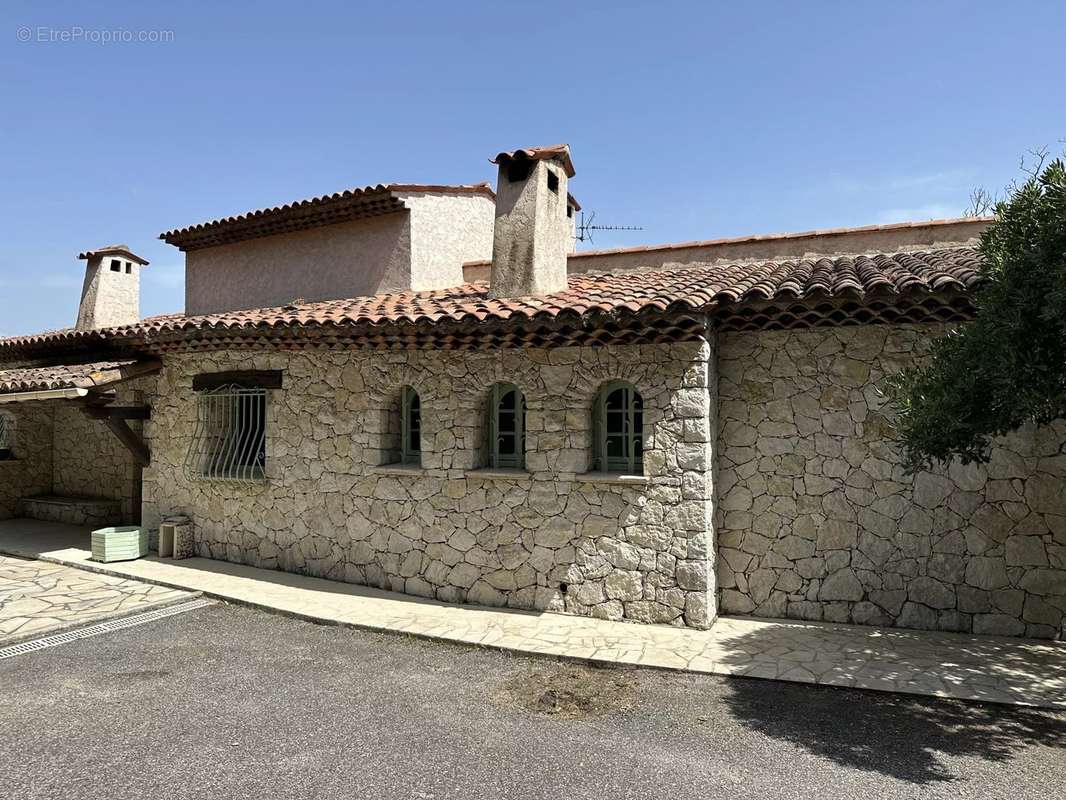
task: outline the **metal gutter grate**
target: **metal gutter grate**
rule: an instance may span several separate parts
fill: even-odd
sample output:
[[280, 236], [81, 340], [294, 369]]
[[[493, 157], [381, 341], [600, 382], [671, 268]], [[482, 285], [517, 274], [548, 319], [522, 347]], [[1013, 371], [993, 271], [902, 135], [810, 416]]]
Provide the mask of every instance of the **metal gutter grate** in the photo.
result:
[[148, 623], [174, 615], [214, 605], [216, 601], [208, 598], [196, 598], [189, 601], [116, 619], [103, 622], [0, 648], [0, 659], [9, 658], [91, 637]]

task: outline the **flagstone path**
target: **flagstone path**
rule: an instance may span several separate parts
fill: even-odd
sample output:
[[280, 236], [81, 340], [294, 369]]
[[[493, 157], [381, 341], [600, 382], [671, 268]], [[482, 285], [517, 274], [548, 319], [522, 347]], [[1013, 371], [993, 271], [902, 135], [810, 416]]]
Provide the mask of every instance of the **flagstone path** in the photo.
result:
[[193, 593], [141, 582], [122, 577], [92, 573], [55, 563], [0, 556], [0, 645], [7, 645], [29, 638], [33, 638], [73, 626], [138, 612], [192, 597]]
[[25, 520], [0, 521], [0, 550], [122, 579], [169, 586], [309, 620], [502, 649], [618, 665], [630, 665], [984, 701], [1066, 709], [1066, 643], [1061, 642], [741, 617], [720, 617], [709, 630], [617, 622], [567, 615], [447, 604], [373, 588], [201, 558], [174, 561], [152, 557], [108, 564], [92, 562], [85, 531], [69, 526]]

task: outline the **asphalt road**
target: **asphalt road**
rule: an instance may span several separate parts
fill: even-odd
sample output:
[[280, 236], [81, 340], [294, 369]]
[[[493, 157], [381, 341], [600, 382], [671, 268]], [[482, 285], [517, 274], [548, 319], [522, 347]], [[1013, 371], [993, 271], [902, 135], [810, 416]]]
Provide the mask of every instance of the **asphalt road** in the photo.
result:
[[235, 607], [218, 606], [0, 662], [0, 797], [87, 800], [91, 798], [391, 798], [832, 798], [1053, 798], [1066, 796], [1066, 714], [771, 682], [637, 670], [603, 672], [631, 683], [632, 706], [594, 719], [564, 719], [527, 710], [511, 701], [502, 687], [537, 671], [558, 669], [550, 662], [412, 639], [320, 626]]

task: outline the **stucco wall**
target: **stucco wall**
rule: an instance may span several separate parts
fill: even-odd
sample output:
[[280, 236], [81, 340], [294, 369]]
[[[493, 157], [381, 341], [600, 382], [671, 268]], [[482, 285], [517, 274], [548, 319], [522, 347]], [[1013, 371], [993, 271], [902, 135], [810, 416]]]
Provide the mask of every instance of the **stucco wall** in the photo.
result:
[[[506, 297], [547, 294], [565, 289], [567, 281], [567, 255], [571, 241], [570, 224], [566, 216], [568, 178], [560, 163], [541, 160], [529, 163], [531, 170], [525, 179], [511, 182], [507, 177], [508, 169], [505, 164], [500, 167], [498, 181], [490, 283], [493, 296]], [[548, 188], [549, 176], [559, 181], [555, 192]]]
[[8, 519], [18, 516], [21, 512], [19, 501], [23, 498], [50, 492], [52, 481], [53, 406], [43, 403], [0, 405], [0, 413], [10, 414], [15, 419], [15, 460], [0, 461], [0, 519]]
[[718, 577], [722, 612], [994, 634], [1054, 637], [1062, 630], [1066, 601], [1066, 422], [1042, 430], [1026, 430], [998, 441], [988, 466], [961, 466], [909, 476], [904, 473], [886, 401], [876, 388], [885, 376], [922, 357], [939, 326], [864, 326], [826, 330], [724, 334], [720, 341], [720, 376]]
[[282, 305], [297, 299], [322, 300], [371, 295], [385, 291], [428, 290], [454, 287], [463, 282], [462, 262], [491, 256], [494, 202], [484, 194], [398, 193], [409, 207], [408, 211], [191, 251], [186, 254], [186, 313], [193, 314]]
[[[154, 462], [145, 472], [144, 511], [146, 525], [155, 525], [163, 513], [184, 512], [194, 517], [198, 554], [365, 584], [451, 601], [566, 611], [609, 618], [705, 626], [713, 616], [713, 571], [710, 567], [712, 365], [710, 345], [694, 343], [664, 347], [577, 348], [476, 353], [431, 351], [267, 354], [223, 353], [173, 356], [166, 360], [147, 431]], [[270, 392], [267, 451], [269, 483], [249, 486], [188, 479], [182, 467], [195, 425], [194, 374], [235, 368], [284, 369], [284, 388]], [[616, 378], [633, 382], [645, 396], [646, 483], [625, 485], [582, 476], [589, 462], [591, 401], [599, 385]], [[495, 380], [518, 383], [527, 397], [527, 475], [496, 477], [475, 471], [482, 462], [484, 403]], [[376, 468], [388, 446], [389, 420], [403, 384], [415, 386], [423, 404], [423, 470], [403, 472]]]
[[484, 195], [458, 195], [442, 193], [408, 193], [400, 195], [411, 210], [411, 273], [410, 288], [416, 290], [430, 290], [454, 287], [464, 283], [462, 265], [466, 261], [491, 258], [492, 253], [495, 204], [491, 197]]
[[[140, 320], [140, 272], [143, 267], [122, 257], [105, 256], [101, 259], [94, 259], [87, 264], [75, 326], [80, 330], [84, 330], [133, 324]], [[120, 270], [116, 272], [110, 269], [111, 260], [120, 261]], [[126, 273], [127, 266], [131, 272]]]
[[186, 314], [201, 314], [229, 310], [283, 305], [296, 299], [317, 300], [361, 296], [406, 286], [410, 281], [410, 212], [399, 212], [387, 215], [190, 251], [186, 255]]

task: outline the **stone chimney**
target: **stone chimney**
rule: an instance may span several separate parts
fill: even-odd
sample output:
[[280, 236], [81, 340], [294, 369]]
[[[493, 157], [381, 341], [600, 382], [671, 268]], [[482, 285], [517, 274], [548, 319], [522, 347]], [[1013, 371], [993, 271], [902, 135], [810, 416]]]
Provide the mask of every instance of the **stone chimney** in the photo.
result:
[[567, 257], [572, 241], [572, 213], [568, 199], [568, 181], [575, 173], [567, 144], [539, 147], [500, 153], [491, 161], [499, 165], [496, 198], [493, 251], [490, 281], [490, 295], [494, 297], [513, 297], [546, 294], [564, 290], [567, 285]]
[[85, 275], [76, 325], [76, 330], [88, 330], [134, 324], [140, 320], [140, 272], [149, 262], [131, 252], [127, 245], [117, 244], [79, 254], [78, 258], [87, 262]]

